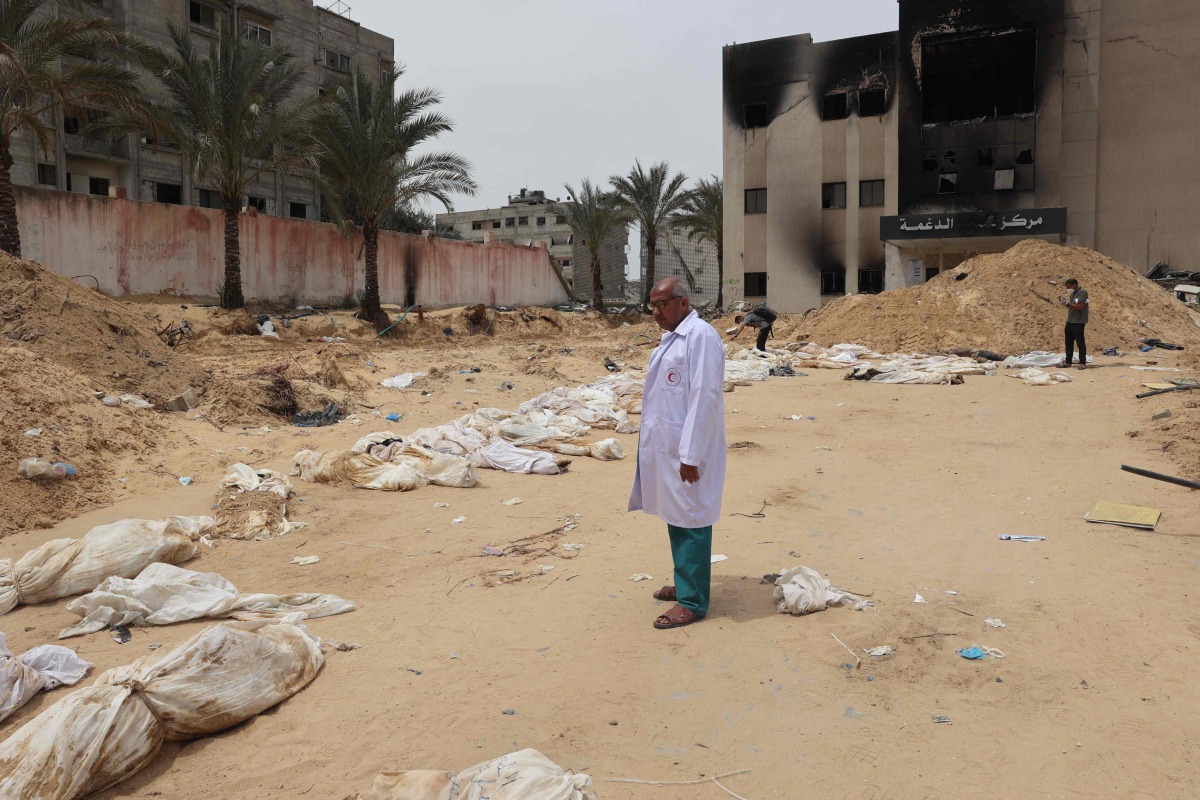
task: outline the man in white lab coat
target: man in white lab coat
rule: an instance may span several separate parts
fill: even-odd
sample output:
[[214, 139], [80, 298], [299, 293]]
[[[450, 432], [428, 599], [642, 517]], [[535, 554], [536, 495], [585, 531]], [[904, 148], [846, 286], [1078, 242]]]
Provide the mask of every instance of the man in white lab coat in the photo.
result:
[[654, 592], [654, 598], [678, 603], [654, 621], [655, 628], [676, 628], [696, 622], [708, 614], [713, 525], [719, 518], [726, 463], [723, 387], [725, 352], [720, 335], [691, 309], [684, 285], [674, 276], [657, 283], [650, 295], [650, 308], [656, 321], [666, 332], [652, 356], [646, 376], [638, 451], [638, 463], [628, 508], [656, 515], [667, 522], [673, 556], [675, 583]]

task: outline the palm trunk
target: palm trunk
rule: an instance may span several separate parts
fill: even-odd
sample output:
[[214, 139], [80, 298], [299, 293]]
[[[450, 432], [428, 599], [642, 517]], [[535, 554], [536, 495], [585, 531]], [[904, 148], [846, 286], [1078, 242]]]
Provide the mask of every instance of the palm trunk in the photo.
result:
[[245, 301], [243, 293], [240, 260], [240, 233], [239, 229], [240, 197], [223, 197], [224, 226], [224, 284], [220, 299], [221, 308], [232, 309], [244, 307]]
[[723, 289], [723, 254], [721, 245], [718, 243], [717, 250], [718, 284], [716, 303], [716, 311], [720, 313], [724, 310]]
[[11, 167], [14, 161], [8, 148], [8, 142], [0, 142], [0, 250], [7, 252], [18, 258], [22, 255], [15, 198], [11, 177]]
[[364, 292], [362, 300], [362, 318], [372, 322], [376, 321], [381, 312], [377, 257], [378, 253], [378, 228], [373, 225], [363, 225], [365, 267], [364, 272]]
[[603, 311], [603, 286], [601, 272], [601, 265], [598, 253], [592, 253], [591, 266], [593, 305], [597, 311]]
[[655, 248], [657, 241], [657, 235], [651, 237], [648, 233], [643, 237], [646, 251], [646, 260], [644, 268], [643, 303], [648, 303], [650, 296], [655, 284]]

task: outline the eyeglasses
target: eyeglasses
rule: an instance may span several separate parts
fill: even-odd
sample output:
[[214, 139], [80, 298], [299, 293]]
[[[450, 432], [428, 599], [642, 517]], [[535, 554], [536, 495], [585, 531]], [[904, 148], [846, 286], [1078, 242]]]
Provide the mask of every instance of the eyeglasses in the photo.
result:
[[669, 304], [681, 298], [679, 296], [674, 297], [662, 300], [647, 302], [646, 307], [647, 311], [652, 312], [656, 310], [661, 311]]

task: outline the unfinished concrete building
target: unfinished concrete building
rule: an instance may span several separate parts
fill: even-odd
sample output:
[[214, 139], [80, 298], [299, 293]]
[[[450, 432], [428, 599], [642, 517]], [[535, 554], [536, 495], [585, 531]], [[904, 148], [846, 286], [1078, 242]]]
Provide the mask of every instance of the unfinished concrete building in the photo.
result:
[[815, 44], [809, 34], [725, 47], [724, 51], [725, 274], [727, 299], [766, 300], [782, 311], [805, 311], [843, 293], [874, 292], [918, 284], [976, 254], [1001, 251], [1031, 236], [1092, 247], [1143, 271], [1161, 261], [1186, 269], [1200, 260], [1200, 228], [1192, 221], [1200, 201], [1200, 151], [1190, 145], [1200, 99], [1194, 64], [1200, 49], [1200, 4], [1184, 0], [956, 0], [899, 0], [899, 31]]
[[[591, 257], [585, 242], [576, 239], [561, 206], [562, 198], [549, 199], [543, 191], [522, 188], [516, 195], [509, 196], [506, 205], [497, 208], [441, 213], [436, 216], [436, 225], [453, 227], [466, 240], [480, 243], [494, 241], [527, 245], [543, 242], [576, 297], [591, 298]], [[623, 230], [613, 234], [601, 247], [600, 256], [603, 295], [606, 300], [621, 300], [625, 297], [628, 233]]]
[[[110, 18], [117, 29], [137, 34], [167, 51], [173, 50], [166, 23], [191, 31], [195, 47], [204, 52], [228, 19], [245, 40], [289, 48], [300, 62], [310, 65], [299, 92], [315, 95], [337, 85], [356, 67], [375, 77], [394, 68], [393, 40], [350, 19], [344, 3], [325, 8], [311, 0], [152, 0], [140, 4], [130, 0], [91, 0], [83, 6], [88, 14], [101, 14]], [[130, 198], [171, 204], [221, 208], [221, 197], [214, 187], [194, 181], [192, 171], [169, 141], [154, 143], [146, 137], [131, 136], [115, 142], [85, 141], [79, 132], [97, 111], [79, 106], [68, 106], [57, 111], [51, 145], [43, 150], [27, 132], [14, 143], [13, 183], [104, 196], [123, 190]], [[317, 193], [311, 182], [276, 173], [262, 173], [251, 184], [243, 201], [261, 213], [307, 219], [320, 219]], [[144, 84], [151, 99], [166, 96], [156, 80], [147, 79]]]

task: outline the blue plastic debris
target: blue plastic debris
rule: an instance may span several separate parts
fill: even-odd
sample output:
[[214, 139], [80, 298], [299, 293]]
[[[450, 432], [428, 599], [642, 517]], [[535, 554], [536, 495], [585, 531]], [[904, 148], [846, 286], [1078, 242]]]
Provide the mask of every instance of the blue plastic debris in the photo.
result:
[[961, 649], [958, 654], [965, 659], [974, 660], [982, 660], [986, 658], [986, 654], [979, 646], [972, 646], [972, 647]]

